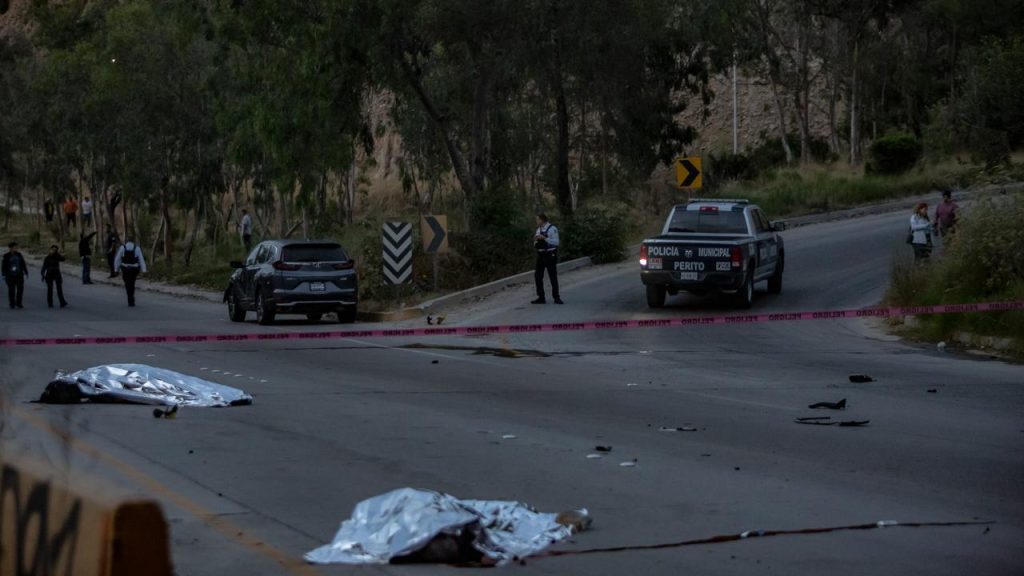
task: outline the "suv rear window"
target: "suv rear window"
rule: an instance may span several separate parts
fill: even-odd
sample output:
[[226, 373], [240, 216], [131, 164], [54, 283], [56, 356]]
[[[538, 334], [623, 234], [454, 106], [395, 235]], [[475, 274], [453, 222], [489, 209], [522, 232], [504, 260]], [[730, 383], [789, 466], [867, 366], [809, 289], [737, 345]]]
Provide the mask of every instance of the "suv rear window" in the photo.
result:
[[343, 262], [349, 259], [347, 255], [339, 244], [293, 244], [284, 247], [283, 251], [282, 260], [288, 262]]
[[674, 212], [670, 223], [668, 232], [720, 233], [727, 234], [747, 234], [747, 228], [743, 212], [739, 211], [717, 210], [713, 211], [687, 210], [680, 209]]

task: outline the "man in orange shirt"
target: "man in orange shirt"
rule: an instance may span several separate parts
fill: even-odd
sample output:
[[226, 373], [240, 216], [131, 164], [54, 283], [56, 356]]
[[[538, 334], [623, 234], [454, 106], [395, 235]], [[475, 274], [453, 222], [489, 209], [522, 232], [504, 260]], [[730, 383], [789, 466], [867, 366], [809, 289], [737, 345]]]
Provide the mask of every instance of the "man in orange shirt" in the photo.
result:
[[78, 207], [78, 203], [73, 197], [69, 197], [64, 203], [63, 207], [66, 219], [66, 225], [69, 227], [73, 226], [76, 222], [76, 218]]

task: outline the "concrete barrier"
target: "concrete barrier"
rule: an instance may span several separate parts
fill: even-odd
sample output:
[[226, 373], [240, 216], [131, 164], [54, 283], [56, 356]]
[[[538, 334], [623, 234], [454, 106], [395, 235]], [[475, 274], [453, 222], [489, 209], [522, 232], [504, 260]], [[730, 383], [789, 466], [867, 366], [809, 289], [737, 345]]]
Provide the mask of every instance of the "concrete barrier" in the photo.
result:
[[67, 473], [58, 474], [49, 466], [28, 457], [11, 457], [0, 445], [0, 574], [14, 576], [172, 576], [169, 543], [169, 531], [161, 509], [155, 501], [125, 496], [110, 486], [76, 472], [70, 479]]

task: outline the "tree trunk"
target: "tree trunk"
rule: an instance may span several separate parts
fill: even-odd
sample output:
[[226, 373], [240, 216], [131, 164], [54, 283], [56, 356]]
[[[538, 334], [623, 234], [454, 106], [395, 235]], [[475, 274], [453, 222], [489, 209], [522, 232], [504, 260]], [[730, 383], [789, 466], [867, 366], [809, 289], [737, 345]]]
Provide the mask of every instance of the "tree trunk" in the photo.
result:
[[858, 59], [859, 41], [855, 39], [853, 44], [852, 71], [849, 91], [850, 95], [849, 100], [849, 123], [850, 127], [849, 132], [850, 162], [851, 166], [859, 165], [861, 160], [860, 147], [860, 138], [858, 106], [859, 106], [857, 95], [858, 89]]
[[427, 93], [423, 85], [417, 68], [404, 51], [399, 49], [396, 56], [406, 79], [423, 106], [427, 115], [438, 129], [443, 141], [451, 162], [453, 171], [467, 200], [474, 197], [479, 191], [475, 186], [474, 181], [463, 155], [456, 142], [447, 119], [441, 114]]
[[478, 64], [476, 72], [476, 81], [473, 100], [472, 143], [470, 162], [470, 173], [474, 192], [483, 192], [486, 188], [486, 177], [489, 160], [489, 140], [488, 121], [490, 84], [492, 75], [489, 64]]
[[809, 48], [809, 16], [805, 13], [801, 18], [798, 40], [799, 70], [798, 74], [799, 80], [797, 90], [795, 90], [801, 150], [800, 151], [800, 164], [805, 165], [810, 162], [809, 105], [810, 86], [808, 54]]
[[[768, 78], [779, 121], [779, 132], [782, 145], [785, 155], [787, 165], [792, 164], [793, 160], [793, 153], [789, 145], [787, 137], [787, 129], [783, 105], [778, 91], [778, 87], [773, 73], [769, 70]], [[771, 64], [768, 65], [770, 70]]]
[[165, 227], [165, 221], [163, 217], [161, 217], [160, 227], [156, 235], [155, 235], [151, 246], [150, 255], [156, 255], [156, 250], [160, 240], [164, 233]]

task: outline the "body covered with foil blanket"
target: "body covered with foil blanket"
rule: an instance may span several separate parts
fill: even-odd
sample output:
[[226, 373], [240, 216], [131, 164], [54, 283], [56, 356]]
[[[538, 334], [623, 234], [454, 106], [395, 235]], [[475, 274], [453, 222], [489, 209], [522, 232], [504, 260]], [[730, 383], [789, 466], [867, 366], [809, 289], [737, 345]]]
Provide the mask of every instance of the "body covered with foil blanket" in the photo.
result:
[[[401, 488], [363, 501], [356, 505], [350, 518], [343, 522], [333, 541], [306, 554], [305, 559], [311, 563], [376, 564], [412, 562], [477, 562], [502, 564], [532, 555], [588, 526], [590, 521], [585, 510], [569, 513], [577, 521], [563, 524], [561, 514], [539, 513], [522, 503], [509, 501], [460, 500], [450, 495], [428, 490]], [[580, 524], [578, 518], [586, 518], [585, 524]]]
[[169, 370], [138, 364], [111, 364], [93, 367], [70, 373], [59, 372], [43, 394], [39, 401], [57, 403], [74, 403], [86, 400], [102, 402], [122, 402], [143, 404], [215, 407], [251, 404], [253, 397], [241, 390]]

